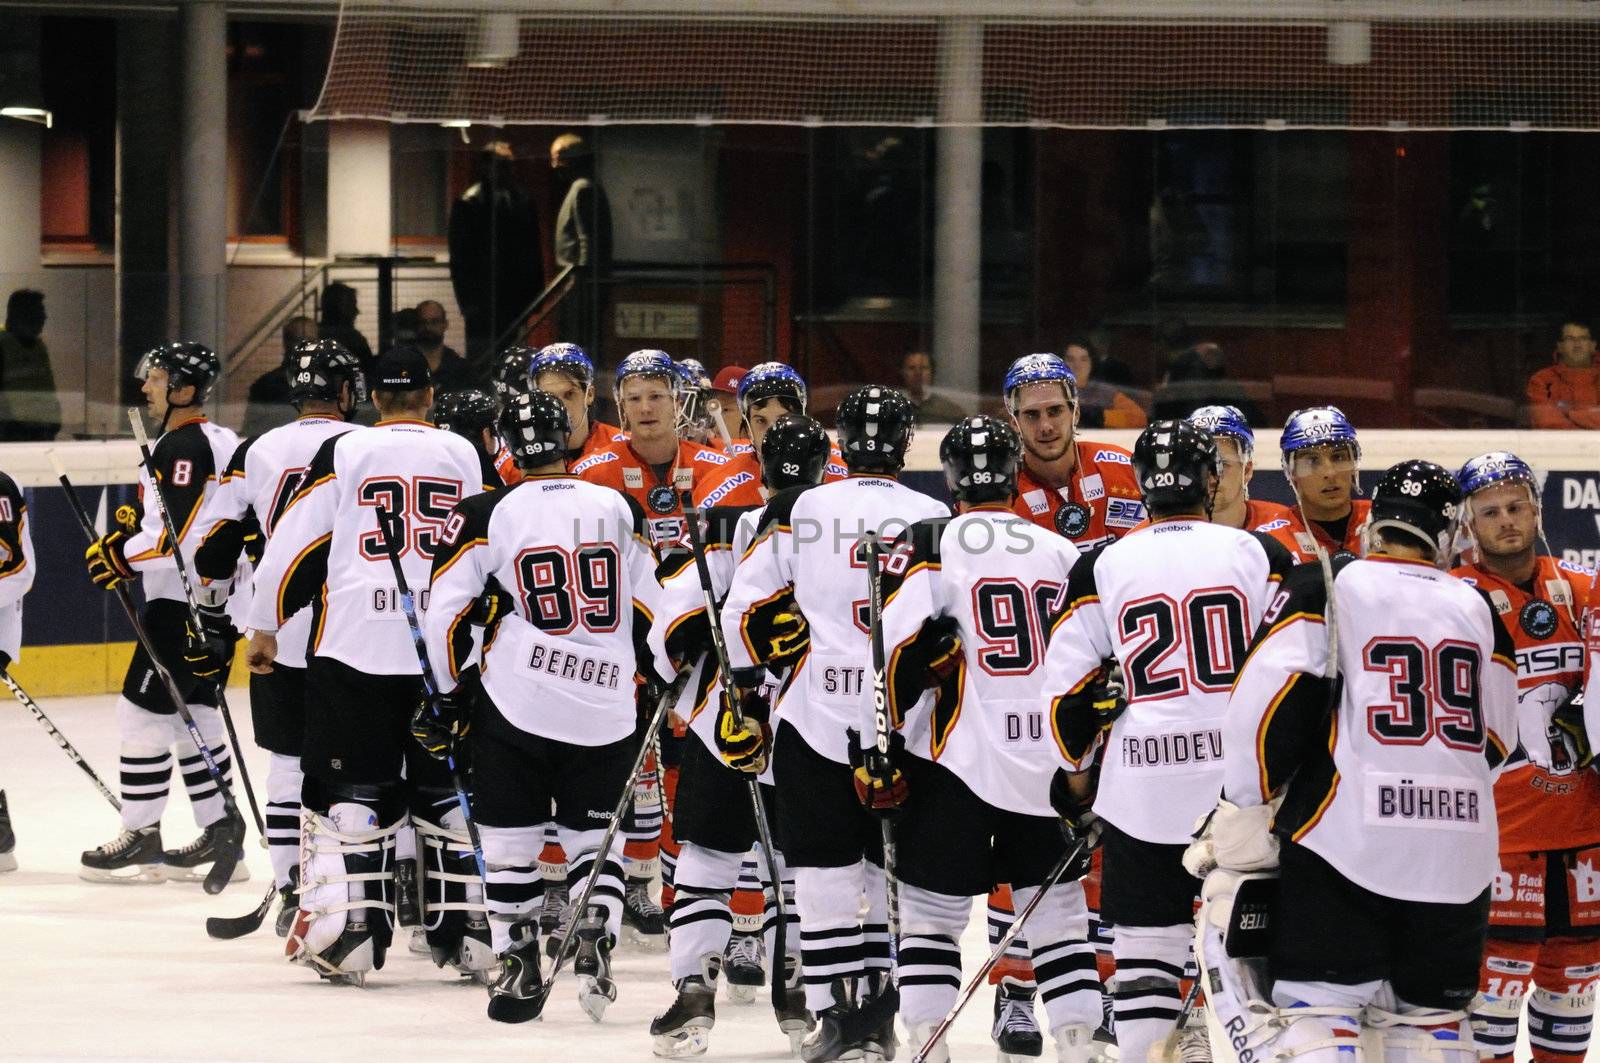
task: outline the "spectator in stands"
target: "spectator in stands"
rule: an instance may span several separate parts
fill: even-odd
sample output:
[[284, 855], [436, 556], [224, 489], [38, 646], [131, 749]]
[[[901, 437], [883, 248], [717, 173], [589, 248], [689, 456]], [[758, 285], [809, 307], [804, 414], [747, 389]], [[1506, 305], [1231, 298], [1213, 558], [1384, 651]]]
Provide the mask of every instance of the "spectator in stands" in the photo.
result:
[[18, 288], [8, 298], [4, 326], [0, 330], [0, 439], [7, 441], [39, 441], [56, 439], [61, 427], [61, 414], [47, 347], [41, 336], [47, 318], [42, 291]]
[[1099, 354], [1087, 337], [1075, 337], [1067, 342], [1062, 350], [1062, 357], [1077, 379], [1081, 427], [1119, 429], [1144, 427], [1148, 421], [1143, 408], [1128, 395], [1107, 383], [1092, 376], [1100, 361]]
[[1554, 354], [1555, 364], [1533, 373], [1526, 387], [1531, 427], [1538, 429], [1600, 429], [1600, 371], [1594, 364], [1596, 346], [1589, 324], [1570, 317], [1561, 324]]
[[347, 284], [335, 282], [326, 286], [323, 291], [321, 310], [322, 315], [317, 338], [337, 340], [359, 359], [364, 374], [370, 377], [374, 357], [368, 339], [354, 326], [359, 313], [356, 290]]
[[539, 224], [532, 200], [515, 174], [515, 157], [508, 143], [499, 140], [486, 145], [475, 160], [471, 184], [451, 208], [448, 229], [451, 279], [456, 302], [464, 318], [468, 361], [476, 378], [486, 379], [495, 353], [491, 348], [538, 296], [544, 283]]
[[449, 321], [444, 305], [434, 300], [425, 300], [416, 306], [417, 326], [413, 342], [426, 358], [433, 376], [433, 384], [437, 393], [468, 387], [471, 382], [470, 370], [466, 361], [457, 351], [445, 344], [444, 339]]
[[1152, 416], [1155, 420], [1184, 419], [1193, 409], [1206, 405], [1230, 405], [1239, 409], [1252, 426], [1264, 423], [1263, 412], [1246, 394], [1240, 384], [1228, 377], [1225, 351], [1217, 342], [1201, 340], [1181, 351], [1171, 362], [1164, 380], [1153, 399]]
[[936, 367], [931, 353], [919, 350], [906, 353], [902, 359], [901, 373], [903, 389], [916, 407], [918, 424], [953, 424], [967, 415], [957, 404], [931, 390]]
[[392, 329], [393, 342], [395, 346], [416, 345], [418, 330], [418, 313], [416, 307], [405, 307], [395, 311], [393, 316]]
[[292, 350], [299, 344], [319, 338], [316, 323], [311, 317], [298, 316], [287, 319], [281, 331], [282, 352], [279, 365], [254, 380], [247, 391], [247, 403], [241, 434], [251, 437], [287, 423], [295, 418], [297, 412], [289, 404], [290, 389], [289, 374]]
[[557, 137], [550, 146], [550, 165], [567, 184], [557, 212], [553, 257], [558, 268], [575, 267], [574, 286], [560, 305], [560, 333], [593, 353], [597, 352], [602, 307], [605, 301], [601, 280], [612, 263], [612, 217], [608, 198], [597, 177], [594, 153], [586, 138], [576, 132], [567, 132]]

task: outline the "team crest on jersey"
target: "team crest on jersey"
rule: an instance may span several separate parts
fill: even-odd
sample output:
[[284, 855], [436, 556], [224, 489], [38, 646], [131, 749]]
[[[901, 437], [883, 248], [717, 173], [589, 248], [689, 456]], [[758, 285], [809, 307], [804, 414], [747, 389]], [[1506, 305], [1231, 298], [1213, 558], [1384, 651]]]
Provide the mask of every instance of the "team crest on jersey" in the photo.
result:
[[633, 467], [623, 469], [624, 488], [643, 489], [643, 474], [642, 469]]
[[659, 485], [650, 489], [647, 496], [647, 503], [652, 512], [663, 515], [673, 513], [678, 504], [676, 493], [671, 486]]
[[1105, 523], [1111, 527], [1132, 528], [1145, 518], [1145, 507], [1141, 501], [1122, 498], [1111, 498], [1107, 505]]
[[1558, 624], [1558, 615], [1554, 606], [1546, 600], [1537, 598], [1529, 601], [1521, 610], [1519, 616], [1519, 624], [1525, 633], [1535, 639], [1546, 639], [1555, 632]]
[[1054, 522], [1057, 532], [1070, 539], [1075, 539], [1086, 533], [1089, 527], [1091, 517], [1089, 508], [1078, 502], [1069, 501], [1062, 504], [1055, 512]]

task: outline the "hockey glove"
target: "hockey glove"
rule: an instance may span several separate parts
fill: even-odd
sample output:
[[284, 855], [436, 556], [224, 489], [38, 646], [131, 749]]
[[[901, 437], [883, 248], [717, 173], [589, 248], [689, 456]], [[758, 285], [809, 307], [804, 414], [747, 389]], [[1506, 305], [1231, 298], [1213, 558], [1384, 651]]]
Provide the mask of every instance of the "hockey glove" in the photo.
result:
[[874, 749], [861, 749], [859, 732], [852, 728], [847, 730], [847, 747], [857, 798], [868, 811], [880, 816], [891, 816], [897, 813], [907, 798], [909, 792], [907, 783], [898, 765], [904, 753], [904, 737], [899, 731], [890, 731], [889, 748], [886, 754]]
[[759, 774], [765, 770], [771, 746], [770, 708], [766, 699], [754, 688], [736, 689], [735, 695], [742, 723], [734, 715], [732, 703], [724, 697], [717, 713], [716, 744], [719, 754], [728, 765], [736, 770], [752, 774]]
[[1101, 675], [1092, 688], [1093, 692], [1092, 708], [1103, 726], [1108, 726], [1118, 718], [1126, 708], [1126, 700], [1120, 663], [1113, 659], [1108, 659], [1104, 663]]
[[230, 661], [233, 645], [239, 635], [222, 606], [199, 606], [201, 625], [198, 629], [192, 617], [186, 621], [186, 637], [183, 655], [187, 672], [196, 679], [208, 680], [215, 679], [225, 672]]
[[98, 586], [106, 590], [112, 590], [134, 579], [136, 574], [125, 558], [123, 546], [128, 536], [123, 530], [114, 530], [96, 540], [86, 549], [85, 557], [89, 578]]
[[411, 722], [411, 734], [429, 755], [442, 761], [451, 756], [458, 741], [470, 732], [474, 686], [469, 682], [463, 681], [452, 691], [440, 694], [435, 702], [424, 699], [413, 714]]
[[924, 623], [924, 632], [930, 643], [928, 670], [925, 685], [926, 689], [937, 689], [955, 673], [962, 660], [962, 642], [955, 618], [946, 616], [930, 620]]
[[1182, 862], [1191, 875], [1203, 879], [1218, 867], [1231, 871], [1256, 871], [1276, 868], [1279, 863], [1279, 840], [1271, 831], [1275, 810], [1273, 803], [1238, 806], [1222, 798], [1215, 808], [1198, 822], [1194, 841], [1186, 848]]
[[1556, 709], [1552, 717], [1552, 747], [1558, 736], [1571, 754], [1573, 766], [1580, 770], [1588, 767], [1595, 761], [1595, 754], [1591, 746], [1584, 723], [1584, 692], [1580, 689], [1565, 703]]
[[1084, 861], [1089, 860], [1089, 854], [1101, 845], [1104, 823], [1092, 810], [1093, 797], [1075, 793], [1072, 785], [1073, 775], [1059, 767], [1053, 775], [1049, 789], [1049, 800], [1061, 821], [1061, 828], [1069, 849], [1082, 843]]

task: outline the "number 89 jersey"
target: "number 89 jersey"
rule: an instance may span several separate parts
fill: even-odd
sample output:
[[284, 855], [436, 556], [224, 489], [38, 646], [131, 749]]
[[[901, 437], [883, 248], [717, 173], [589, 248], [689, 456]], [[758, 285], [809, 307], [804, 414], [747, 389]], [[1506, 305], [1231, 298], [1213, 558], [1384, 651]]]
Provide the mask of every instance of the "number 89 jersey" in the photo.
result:
[[1231, 688], [1252, 635], [1294, 559], [1268, 536], [1192, 519], [1161, 519], [1087, 555], [1073, 570], [1068, 586], [1066, 607], [1051, 636], [1046, 663], [1045, 696], [1057, 743], [1071, 770], [1087, 770], [1097, 747], [1098, 723], [1072, 718], [1094, 712], [1085, 694], [1097, 680], [1107, 659], [1114, 657], [1122, 669], [1128, 706], [1113, 723], [1102, 759], [1095, 811], [1128, 835], [1155, 844], [1180, 844], [1190, 840], [1196, 819], [1213, 807], [1223, 781], [1224, 748], [1222, 730]]
[[314, 609], [308, 655], [330, 657], [368, 675], [418, 675], [416, 649], [398, 596], [392, 565], [379, 524], [379, 512], [399, 518], [393, 526], [402, 567], [420, 613], [427, 610], [426, 587], [434, 555], [456, 503], [481, 491], [482, 475], [477, 451], [465, 439], [421, 421], [390, 420], [367, 429], [333, 436], [316, 452], [296, 492], [277, 521], [257, 571], [256, 590], [246, 625], [253, 630], [276, 632], [293, 615], [309, 605]]
[[[1080, 553], [1071, 542], [1014, 514], [1009, 508], [979, 507], [951, 520], [920, 521], [896, 542], [884, 565], [882, 618], [890, 717], [907, 731], [907, 750], [951, 769], [979, 798], [994, 807], [1036, 816], [1050, 816], [1049, 783], [1058, 763], [1040, 701], [1046, 631], [1065, 593], [1068, 576]], [[937, 640], [924, 623], [941, 618], [955, 622], [964, 651], [961, 663], [930, 700], [925, 711], [912, 712], [922, 695]]]

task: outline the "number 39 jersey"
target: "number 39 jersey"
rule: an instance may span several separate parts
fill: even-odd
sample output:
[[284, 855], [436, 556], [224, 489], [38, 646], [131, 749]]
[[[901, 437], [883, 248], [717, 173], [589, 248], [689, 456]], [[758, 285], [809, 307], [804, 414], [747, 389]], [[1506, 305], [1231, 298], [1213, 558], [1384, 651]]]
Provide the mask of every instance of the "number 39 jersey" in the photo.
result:
[[1293, 562], [1287, 551], [1269, 537], [1195, 519], [1161, 519], [1087, 555], [1070, 574], [1065, 611], [1052, 632], [1046, 659], [1045, 703], [1061, 753], [1073, 770], [1086, 770], [1101, 736], [1090, 693], [1109, 657], [1121, 664], [1127, 704], [1106, 739], [1094, 810], [1126, 834], [1157, 844], [1181, 844], [1191, 838], [1196, 819], [1213, 807], [1222, 784], [1225, 747], [1222, 730], [1229, 694], [1252, 634]]
[[1259, 805], [1287, 786], [1273, 830], [1313, 850], [1352, 883], [1387, 897], [1422, 902], [1465, 903], [1488, 887], [1500, 865], [1493, 785], [1495, 771], [1517, 740], [1514, 647], [1504, 626], [1482, 592], [1425, 562], [1380, 556], [1348, 562], [1333, 577], [1333, 615], [1337, 630], [1337, 701], [1330, 712], [1326, 591], [1320, 566], [1305, 565], [1291, 576], [1264, 621], [1233, 689], [1225, 734], [1230, 750], [1224, 795], [1238, 805]]
[[421, 421], [396, 419], [380, 422], [372, 428], [333, 436], [315, 453], [300, 485], [276, 523], [257, 571], [256, 590], [246, 625], [253, 630], [275, 632], [307, 605], [314, 610], [307, 654], [333, 658], [361, 672], [374, 675], [417, 675], [419, 666], [379, 521], [380, 512], [388, 514], [403, 570], [421, 615], [428, 609], [427, 583], [434, 554], [456, 504], [481, 490], [482, 476], [477, 452], [465, 439]]
[[645, 643], [659, 591], [641, 509], [623, 494], [563, 474], [533, 477], [463, 502], [449, 521], [433, 564], [430, 607], [423, 627], [439, 690], [454, 690], [473, 653], [472, 619], [485, 592], [511, 599], [486, 628], [481, 669], [483, 687], [502, 716], [524, 732], [590, 747], [620, 740], [635, 730], [635, 673], [650, 669]]
[[[909, 751], [948, 767], [981, 799], [994, 807], [1037, 816], [1052, 816], [1048, 794], [1051, 777], [1059, 765], [1040, 700], [1046, 633], [1080, 552], [1070, 541], [1017, 516], [1008, 508], [977, 508], [953, 519], [919, 522], [895, 543], [884, 564], [882, 617], [890, 714], [898, 726], [904, 723]], [[928, 710], [911, 713], [922, 696], [938, 640], [927, 620], [953, 619], [962, 644], [962, 661], [928, 701]]]

